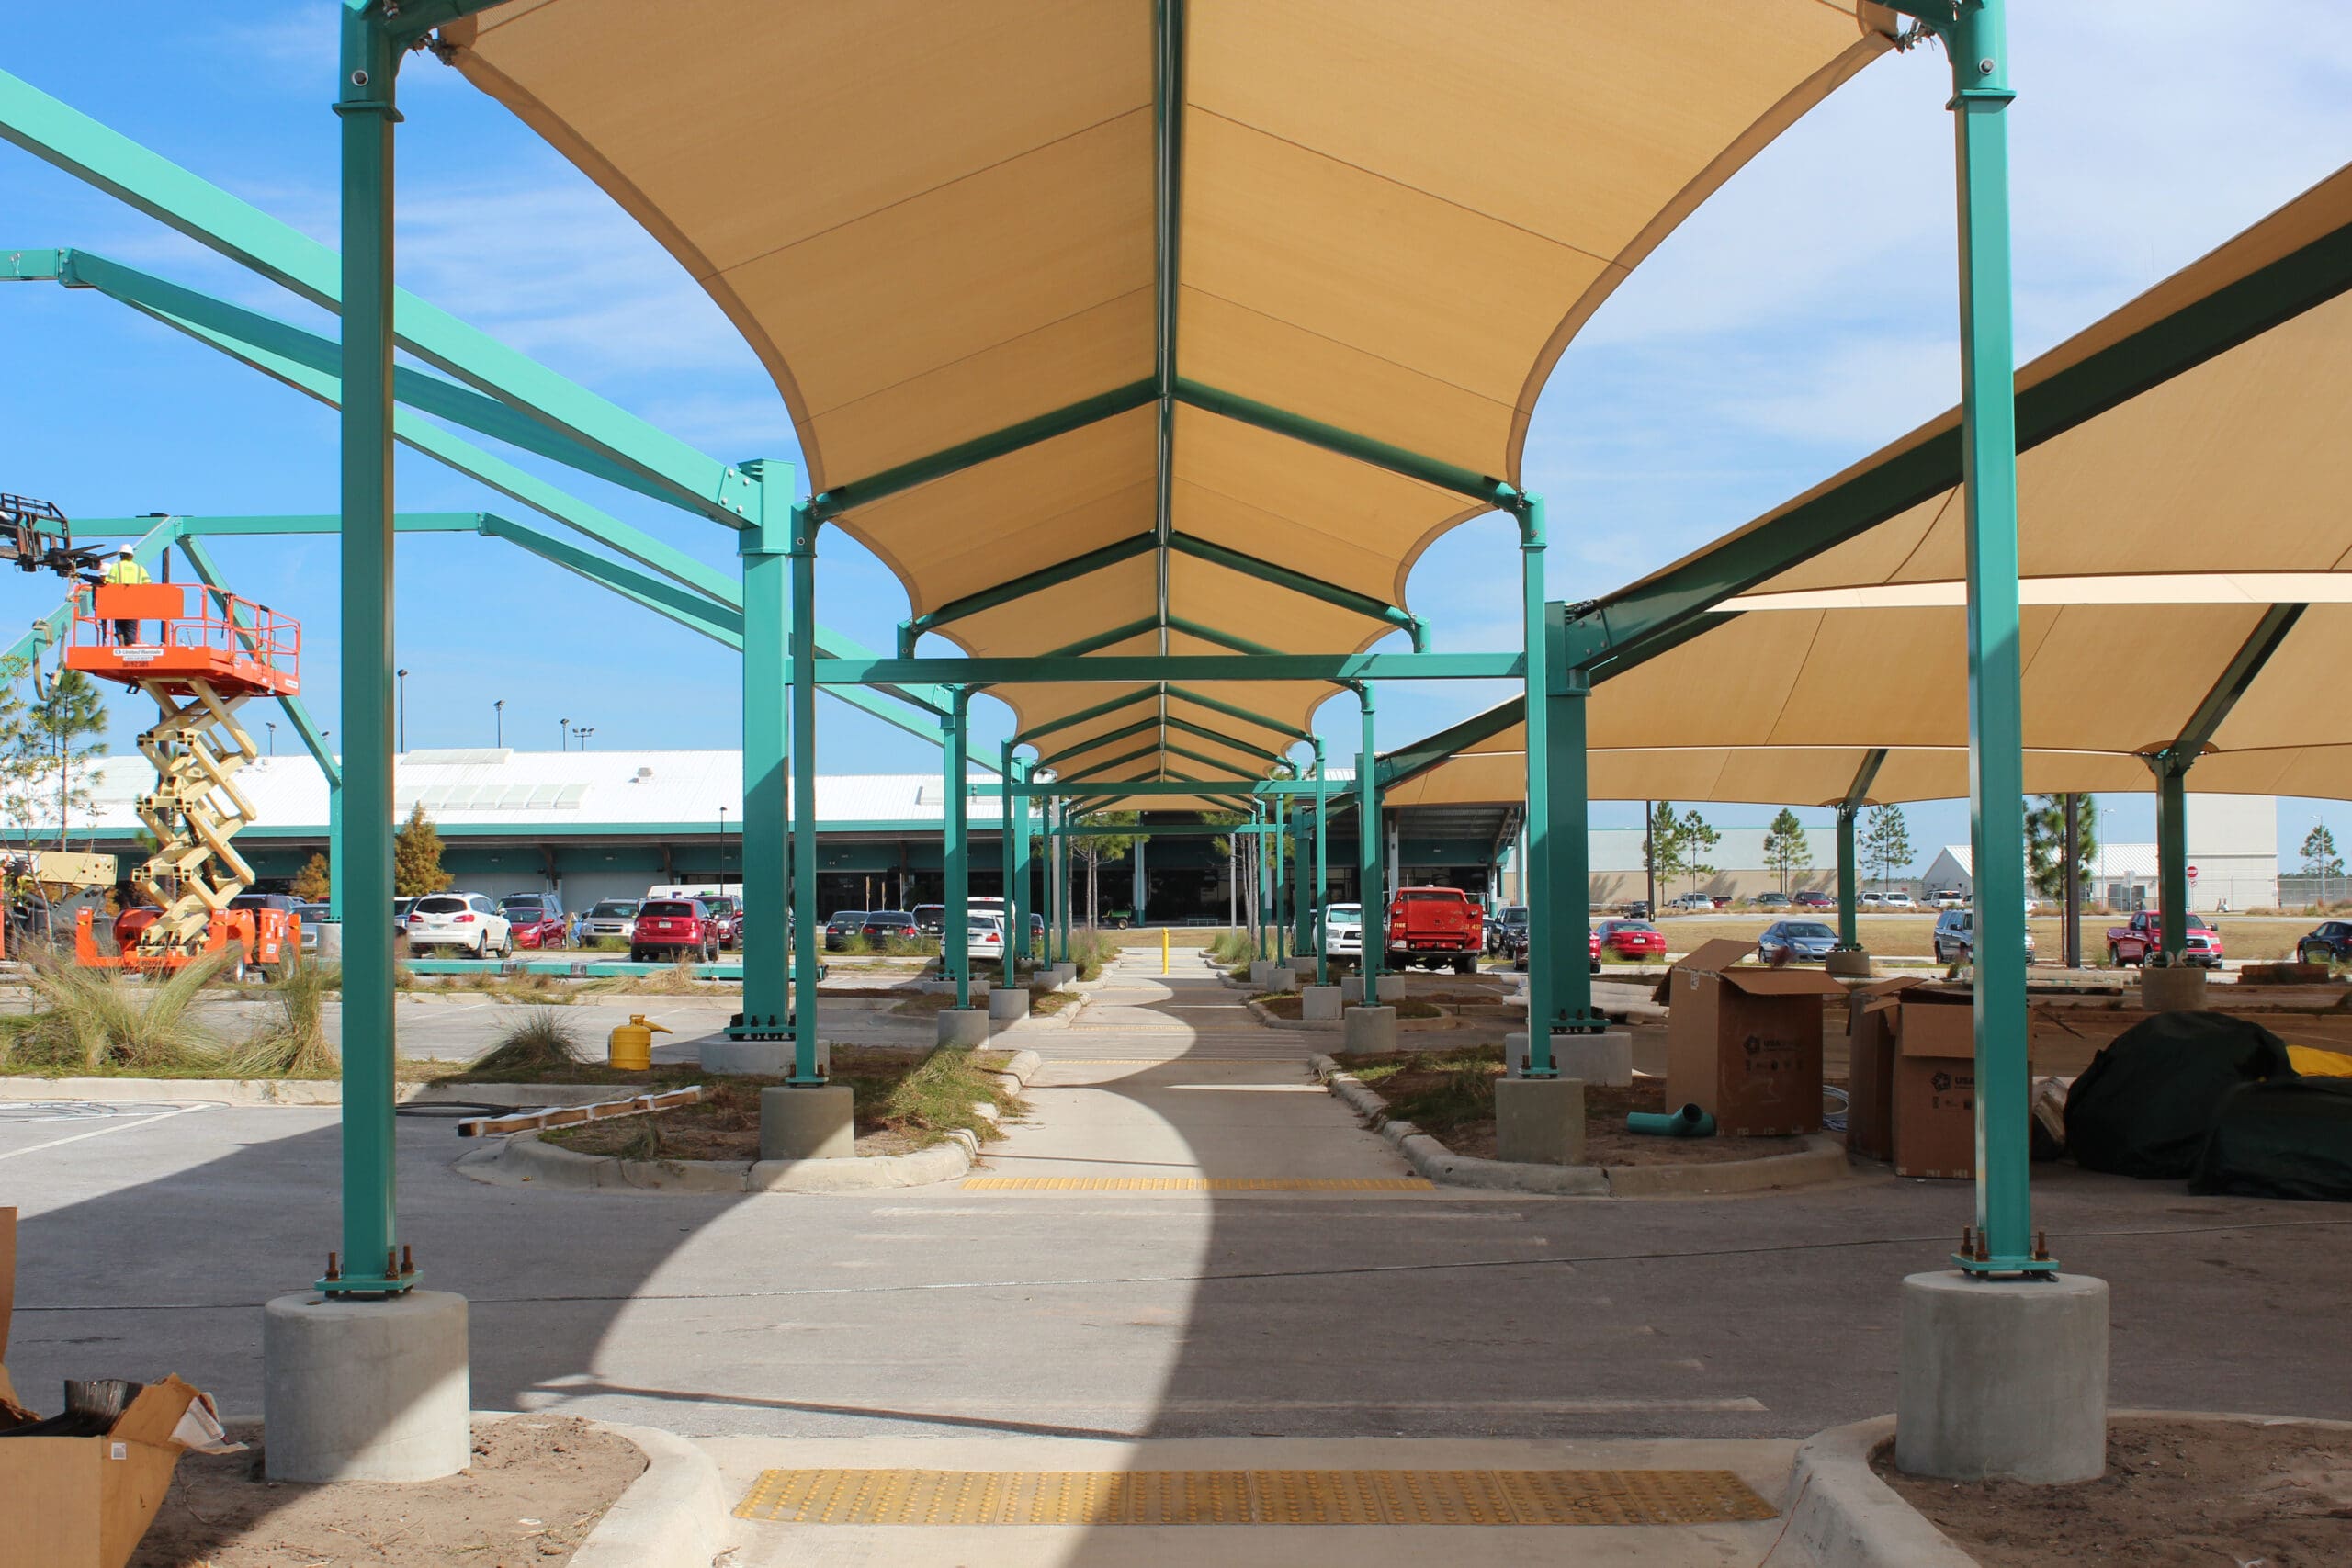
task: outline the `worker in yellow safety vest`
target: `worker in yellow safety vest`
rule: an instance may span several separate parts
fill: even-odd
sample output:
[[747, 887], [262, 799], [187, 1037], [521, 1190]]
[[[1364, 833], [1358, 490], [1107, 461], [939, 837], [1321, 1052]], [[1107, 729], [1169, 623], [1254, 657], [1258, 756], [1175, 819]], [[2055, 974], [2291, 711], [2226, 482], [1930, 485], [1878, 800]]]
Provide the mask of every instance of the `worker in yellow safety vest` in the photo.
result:
[[[108, 584], [145, 584], [152, 581], [148, 571], [134, 559], [133, 547], [127, 543], [119, 547], [116, 557], [103, 570], [103, 581]], [[129, 646], [138, 642], [139, 622], [134, 619], [117, 619], [113, 625], [118, 644]]]

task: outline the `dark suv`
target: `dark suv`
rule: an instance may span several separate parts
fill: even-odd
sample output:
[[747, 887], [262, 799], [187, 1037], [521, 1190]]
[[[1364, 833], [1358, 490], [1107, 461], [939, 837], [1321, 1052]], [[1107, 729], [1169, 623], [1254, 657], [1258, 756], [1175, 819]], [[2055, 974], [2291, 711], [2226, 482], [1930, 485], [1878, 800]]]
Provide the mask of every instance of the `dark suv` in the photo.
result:
[[1500, 906], [1487, 925], [1485, 946], [1487, 954], [1515, 959], [1526, 949], [1529, 939], [1529, 917], [1526, 906]]
[[920, 935], [915, 917], [907, 911], [877, 910], [865, 912], [861, 934], [871, 942], [890, 940], [911, 941]]
[[735, 895], [722, 895], [703, 899], [719, 929], [719, 943], [722, 950], [733, 950], [741, 946], [743, 915], [741, 901]]

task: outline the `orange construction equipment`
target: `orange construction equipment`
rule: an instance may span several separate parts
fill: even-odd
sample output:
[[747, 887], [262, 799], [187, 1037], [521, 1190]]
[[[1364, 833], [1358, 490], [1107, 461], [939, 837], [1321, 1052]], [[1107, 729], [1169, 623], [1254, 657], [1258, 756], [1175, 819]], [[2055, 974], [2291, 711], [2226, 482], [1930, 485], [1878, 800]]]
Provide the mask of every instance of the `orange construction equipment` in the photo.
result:
[[86, 965], [166, 970], [233, 946], [243, 965], [277, 969], [300, 955], [300, 920], [281, 909], [231, 909], [232, 902], [250, 888], [254, 874], [230, 841], [255, 818], [252, 804], [235, 783], [234, 774], [258, 756], [258, 749], [234, 715], [253, 695], [279, 696], [299, 692], [300, 626], [288, 617], [206, 585], [139, 582], [85, 584], [76, 595], [73, 640], [64, 652], [64, 667], [143, 691], [158, 704], [160, 721], [139, 738], [140, 749], [156, 771], [156, 786], [138, 800], [137, 812], [160, 846], [130, 877], [134, 889], [157, 912], [141, 923], [126, 916], [118, 928], [136, 940], [114, 957], [98, 952], [90, 910], [77, 922], [77, 957]]

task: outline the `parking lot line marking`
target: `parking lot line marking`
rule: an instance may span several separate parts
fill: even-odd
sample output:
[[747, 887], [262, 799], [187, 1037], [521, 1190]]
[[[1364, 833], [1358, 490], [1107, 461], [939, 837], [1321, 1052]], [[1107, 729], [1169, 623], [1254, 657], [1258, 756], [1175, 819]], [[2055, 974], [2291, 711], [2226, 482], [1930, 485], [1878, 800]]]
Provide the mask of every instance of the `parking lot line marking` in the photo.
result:
[[150, 1125], [164, 1120], [195, 1111], [208, 1111], [219, 1108], [215, 1102], [199, 1102], [180, 1106], [172, 1111], [136, 1121], [123, 1122], [14, 1150], [0, 1152], [0, 1161], [81, 1141]]

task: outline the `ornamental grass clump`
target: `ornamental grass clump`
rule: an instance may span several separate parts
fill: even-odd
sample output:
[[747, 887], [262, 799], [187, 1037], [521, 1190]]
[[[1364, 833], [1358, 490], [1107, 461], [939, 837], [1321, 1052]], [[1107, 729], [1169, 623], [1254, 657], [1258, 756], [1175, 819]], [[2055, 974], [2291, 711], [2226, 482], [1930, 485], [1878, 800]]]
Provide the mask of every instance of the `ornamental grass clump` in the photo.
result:
[[554, 1009], [534, 1007], [502, 1036], [498, 1043], [470, 1066], [468, 1077], [486, 1080], [537, 1081], [581, 1066], [580, 1043], [575, 1027]]
[[145, 1072], [160, 1075], [184, 1075], [218, 1067], [223, 1055], [219, 1039], [192, 1017], [193, 1007], [206, 988], [229, 966], [234, 953], [223, 951], [160, 976], [132, 976], [120, 970], [39, 962], [28, 967], [27, 979], [39, 1005], [8, 1055], [11, 1066], [76, 1068], [96, 1073]]
[[228, 1076], [241, 1077], [327, 1078], [337, 1075], [340, 1056], [326, 1036], [322, 1007], [327, 997], [341, 990], [341, 966], [297, 960], [265, 992], [263, 1022], [243, 1043], [229, 1051], [224, 1066]]

